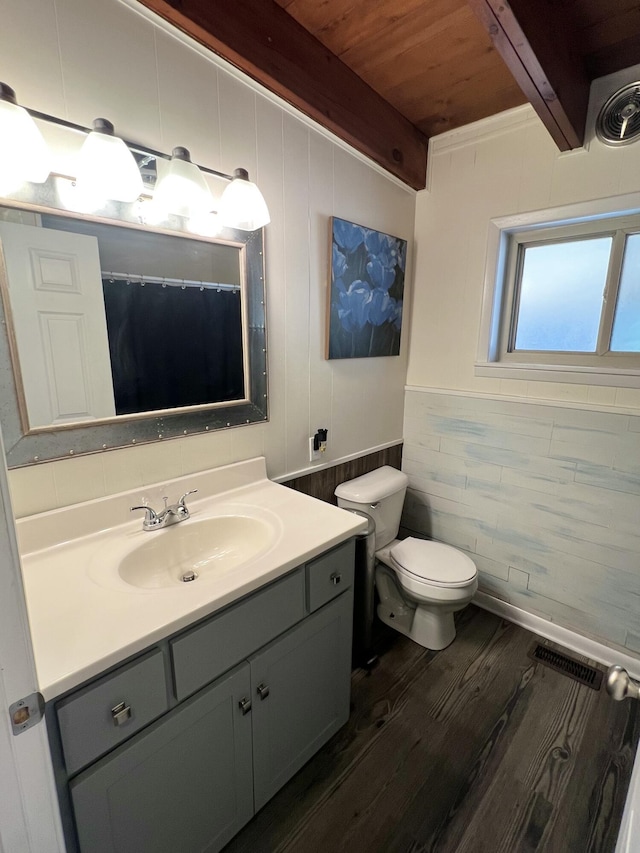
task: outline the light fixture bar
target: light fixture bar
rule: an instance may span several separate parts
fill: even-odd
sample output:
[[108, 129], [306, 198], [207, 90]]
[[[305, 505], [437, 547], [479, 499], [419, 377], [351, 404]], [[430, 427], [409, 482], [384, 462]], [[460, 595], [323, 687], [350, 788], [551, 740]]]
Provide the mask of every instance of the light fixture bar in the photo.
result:
[[[85, 134], [89, 134], [92, 130], [91, 128], [35, 110], [25, 107], [24, 109], [34, 118], [40, 119], [77, 132]], [[121, 137], [127, 146], [131, 150], [137, 154], [170, 161], [171, 155], [130, 141]], [[229, 174], [198, 164], [194, 164], [203, 172], [219, 178], [231, 181], [234, 179], [234, 175]]]
[[[54, 174], [74, 182], [74, 196], [70, 206], [81, 210], [98, 209], [109, 199], [130, 203], [143, 195], [144, 186], [140, 170], [153, 159], [159, 164], [168, 162], [167, 168], [156, 169], [152, 203], [156, 206], [155, 215], [159, 212], [177, 215], [193, 222], [204, 216], [216, 216], [221, 225], [238, 230], [253, 231], [264, 227], [270, 220], [268, 208], [259, 188], [251, 182], [246, 169], [237, 169], [231, 174], [192, 163], [188, 149], [181, 147], [174, 148], [171, 155], [116, 136], [111, 122], [102, 118], [96, 119], [91, 128], [36, 110], [18, 107], [26, 123], [33, 125], [34, 133], [40, 136], [33, 119], [38, 119], [82, 134], [85, 139], [78, 158], [78, 171], [75, 176]], [[229, 182], [220, 199], [218, 212], [213, 210], [214, 201], [203, 175], [209, 175]], [[12, 110], [16, 95], [9, 86], [0, 83], [0, 102], [4, 99]], [[42, 181], [27, 175], [19, 180]], [[42, 139], [43, 151], [47, 147]]]

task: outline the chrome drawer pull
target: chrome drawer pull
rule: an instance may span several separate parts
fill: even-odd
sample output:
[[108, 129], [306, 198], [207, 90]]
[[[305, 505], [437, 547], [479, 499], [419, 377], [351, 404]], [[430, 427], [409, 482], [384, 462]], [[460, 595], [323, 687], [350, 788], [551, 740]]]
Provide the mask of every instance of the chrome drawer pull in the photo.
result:
[[259, 696], [262, 701], [268, 697], [270, 692], [270, 688], [266, 684], [262, 683], [257, 687], [257, 692]]
[[132, 717], [131, 707], [127, 706], [125, 702], [122, 702], [111, 709], [112, 718], [115, 726], [122, 726]]
[[251, 708], [251, 700], [246, 697], [239, 701], [239, 706], [241, 711], [243, 715], [245, 715], [250, 712]]
[[337, 573], [339, 572], [335, 572], [331, 574], [330, 579], [332, 581], [333, 585], [337, 585], [341, 583], [341, 578], [342, 580], [341, 574]]

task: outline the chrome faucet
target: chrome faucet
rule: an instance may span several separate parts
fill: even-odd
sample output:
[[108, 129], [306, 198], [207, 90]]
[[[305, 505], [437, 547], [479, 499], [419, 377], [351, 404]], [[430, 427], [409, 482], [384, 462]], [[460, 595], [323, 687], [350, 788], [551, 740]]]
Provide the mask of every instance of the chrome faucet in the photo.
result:
[[186, 520], [191, 516], [188, 508], [185, 503], [185, 498], [190, 495], [195, 493], [199, 490], [195, 489], [184, 493], [175, 504], [167, 505], [168, 497], [163, 497], [165, 506], [163, 510], [158, 513], [151, 507], [144, 505], [131, 507], [129, 511], [144, 510], [146, 514], [143, 523], [143, 530], [148, 531], [156, 530]]

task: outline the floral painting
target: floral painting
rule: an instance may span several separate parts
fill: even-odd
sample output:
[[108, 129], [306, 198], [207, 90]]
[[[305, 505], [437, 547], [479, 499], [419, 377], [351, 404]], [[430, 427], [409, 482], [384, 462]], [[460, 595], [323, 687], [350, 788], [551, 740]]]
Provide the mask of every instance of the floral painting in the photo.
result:
[[328, 318], [327, 358], [334, 359], [399, 355], [407, 242], [399, 238], [335, 217], [331, 217], [331, 276]]

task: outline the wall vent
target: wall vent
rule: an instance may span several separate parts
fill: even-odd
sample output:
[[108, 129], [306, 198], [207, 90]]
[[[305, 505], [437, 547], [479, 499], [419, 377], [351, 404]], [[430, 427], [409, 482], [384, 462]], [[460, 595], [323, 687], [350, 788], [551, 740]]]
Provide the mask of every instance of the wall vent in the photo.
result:
[[589, 148], [593, 142], [610, 146], [625, 145], [640, 138], [640, 95], [638, 91], [640, 84], [640, 65], [635, 65], [606, 76], [593, 80], [591, 84], [585, 136], [585, 147]]
[[610, 97], [602, 107], [596, 119], [596, 134], [601, 141], [608, 145], [625, 145], [636, 140], [640, 135], [640, 81], [636, 81], [621, 88]]
[[529, 657], [535, 661], [551, 668], [595, 690], [600, 690], [603, 674], [595, 668], [579, 662], [566, 655], [541, 644], [537, 644], [529, 651]]

